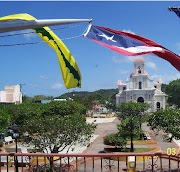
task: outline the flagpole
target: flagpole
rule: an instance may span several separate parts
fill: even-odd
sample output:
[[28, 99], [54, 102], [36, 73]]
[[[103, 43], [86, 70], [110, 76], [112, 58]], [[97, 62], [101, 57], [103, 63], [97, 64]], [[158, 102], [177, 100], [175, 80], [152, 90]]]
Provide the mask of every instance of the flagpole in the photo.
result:
[[20, 30], [30, 29], [43, 27], [48, 26], [62, 25], [69, 24], [85, 22], [90, 22], [93, 20], [91, 19], [53, 19], [49, 20], [8, 20], [0, 21], [0, 33], [7, 32], [15, 31]]

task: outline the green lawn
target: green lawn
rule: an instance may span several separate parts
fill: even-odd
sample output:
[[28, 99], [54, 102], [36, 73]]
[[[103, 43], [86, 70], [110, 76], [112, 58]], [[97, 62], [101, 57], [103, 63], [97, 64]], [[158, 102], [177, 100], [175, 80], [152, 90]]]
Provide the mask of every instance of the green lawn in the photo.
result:
[[[106, 151], [111, 152], [119, 152], [126, 153], [130, 153], [130, 148], [126, 148], [122, 150], [118, 148], [105, 148]], [[147, 152], [157, 149], [155, 148], [134, 148], [134, 153], [140, 153]]]

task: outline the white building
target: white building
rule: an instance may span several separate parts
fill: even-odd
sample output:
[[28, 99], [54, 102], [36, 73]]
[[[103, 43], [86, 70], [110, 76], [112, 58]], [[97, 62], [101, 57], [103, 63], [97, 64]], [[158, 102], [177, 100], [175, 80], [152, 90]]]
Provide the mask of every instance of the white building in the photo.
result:
[[134, 66], [135, 70], [130, 74], [130, 78], [127, 79], [126, 83], [122, 83], [120, 79], [118, 82], [119, 93], [116, 96], [116, 104], [117, 106], [121, 104], [123, 102], [131, 101], [136, 102], [144, 102], [150, 104], [151, 106], [152, 111], [155, 111], [161, 108], [165, 109], [165, 98], [166, 94], [161, 91], [161, 85], [162, 83], [160, 77], [157, 82], [154, 82], [152, 78], [150, 78], [148, 74], [144, 69], [144, 61], [141, 57], [137, 57], [134, 62]]
[[20, 85], [14, 85], [10, 86], [6, 86], [4, 87], [4, 91], [0, 91], [0, 103], [7, 103], [18, 104], [22, 103], [22, 95], [20, 87]]

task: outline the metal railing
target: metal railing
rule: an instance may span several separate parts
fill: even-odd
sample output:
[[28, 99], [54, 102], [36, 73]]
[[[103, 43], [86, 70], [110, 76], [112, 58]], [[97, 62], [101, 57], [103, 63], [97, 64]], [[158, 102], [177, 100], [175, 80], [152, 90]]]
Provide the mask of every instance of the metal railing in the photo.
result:
[[176, 155], [167, 155], [167, 153], [109, 153], [87, 154], [59, 154], [51, 153], [53, 154], [37, 153], [0, 153], [0, 171], [17, 171], [16, 167], [18, 166], [18, 171], [34, 171], [40, 172], [43, 171], [50, 171], [54, 172], [58, 171], [63, 172], [65, 171], [70, 172], [74, 171], [79, 172], [77, 171], [84, 172], [89, 172], [118, 171], [162, 171], [160, 172], [167, 171], [180, 172], [180, 154]]

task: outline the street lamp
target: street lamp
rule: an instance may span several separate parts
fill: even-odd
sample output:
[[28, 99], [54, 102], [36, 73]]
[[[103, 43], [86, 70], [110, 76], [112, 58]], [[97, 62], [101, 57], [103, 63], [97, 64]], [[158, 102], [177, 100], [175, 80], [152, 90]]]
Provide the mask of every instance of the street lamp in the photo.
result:
[[130, 152], [134, 152], [134, 148], [132, 147], [134, 147], [133, 144], [133, 124], [132, 119], [133, 117], [131, 113], [131, 119], [130, 123], [131, 131], [131, 145]]
[[[2, 136], [6, 133], [1, 132], [0, 135], [0, 147], [4, 146], [3, 145], [3, 143]], [[1, 148], [0, 150], [1, 152]]]
[[[13, 133], [13, 137], [15, 138], [16, 144], [16, 154], [17, 152], [17, 138], [19, 137], [19, 133]], [[18, 159], [16, 155], [15, 157], [15, 162], [16, 172], [18, 172]]]
[[140, 140], [142, 140], [142, 135], [141, 131], [142, 123], [142, 112], [140, 112]]

